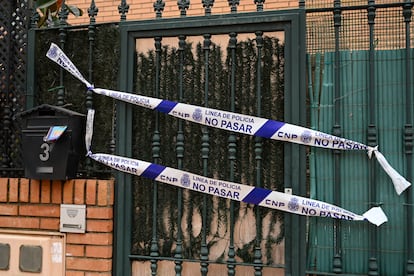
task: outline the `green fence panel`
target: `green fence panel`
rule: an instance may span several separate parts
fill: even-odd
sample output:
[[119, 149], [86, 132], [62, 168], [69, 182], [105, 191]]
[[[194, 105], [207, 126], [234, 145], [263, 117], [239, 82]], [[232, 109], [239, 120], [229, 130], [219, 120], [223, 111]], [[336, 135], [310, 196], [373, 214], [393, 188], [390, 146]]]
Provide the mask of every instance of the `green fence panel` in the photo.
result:
[[[380, 275], [403, 275], [406, 261], [406, 233], [406, 205], [406, 194], [397, 195], [390, 179], [376, 162], [370, 162], [364, 151], [356, 152], [347, 151], [342, 153], [340, 158], [341, 200], [341, 207], [361, 214], [370, 208], [370, 181], [369, 170], [372, 165], [377, 177], [375, 200], [380, 203], [389, 220], [387, 223], [377, 228], [364, 222], [342, 222], [340, 226], [340, 241], [342, 270], [343, 274], [367, 275], [369, 268], [369, 258], [375, 255], [378, 259]], [[331, 133], [334, 122], [334, 109], [335, 101], [339, 101], [342, 136], [352, 140], [367, 143], [366, 139], [368, 126], [368, 55], [369, 51], [341, 51], [340, 56], [341, 97], [334, 99], [334, 65], [335, 53], [318, 54], [308, 57], [308, 70], [313, 71], [310, 89], [311, 126], [321, 131]], [[379, 148], [393, 167], [404, 176], [406, 171], [404, 148], [404, 126], [406, 121], [405, 82], [405, 50], [385, 50], [376, 52], [375, 60], [376, 82], [376, 112]], [[320, 218], [311, 218], [309, 222], [307, 270], [316, 273], [332, 273], [335, 249], [334, 224], [332, 220]], [[333, 203], [334, 187], [334, 157], [331, 151], [312, 148], [310, 156], [310, 197]], [[377, 230], [377, 248], [373, 248], [370, 239], [370, 234]]]

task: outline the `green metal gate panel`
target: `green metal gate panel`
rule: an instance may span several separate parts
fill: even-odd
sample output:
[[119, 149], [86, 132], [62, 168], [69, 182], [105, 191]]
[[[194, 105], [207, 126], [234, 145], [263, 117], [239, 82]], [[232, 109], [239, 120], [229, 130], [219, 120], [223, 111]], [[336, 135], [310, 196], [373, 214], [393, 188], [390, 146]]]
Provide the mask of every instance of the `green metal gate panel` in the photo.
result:
[[[330, 150], [312, 148], [310, 156], [310, 197], [329, 202], [334, 202], [334, 193], [339, 191], [341, 207], [362, 214], [373, 205], [380, 205], [388, 217], [388, 222], [378, 228], [365, 222], [340, 222], [339, 229], [335, 229], [335, 221], [322, 218], [311, 218], [309, 222], [309, 231], [307, 265], [310, 272], [317, 273], [331, 273], [338, 271], [348, 275], [367, 275], [371, 269], [370, 258], [377, 258], [379, 275], [404, 275], [407, 255], [407, 235], [406, 224], [407, 194], [411, 188], [398, 197], [390, 179], [374, 160], [369, 160], [364, 151], [349, 151], [340, 153], [340, 168], [336, 171], [334, 167], [334, 155]], [[340, 88], [341, 94], [338, 100], [334, 98], [334, 69], [335, 52], [308, 56], [308, 70], [312, 71], [315, 77], [311, 78], [309, 88], [311, 104], [311, 127], [331, 134], [334, 123], [335, 101], [339, 101], [340, 111], [340, 123], [344, 137], [367, 144], [368, 114], [369, 110], [368, 85], [369, 51], [341, 51], [340, 56]], [[377, 121], [379, 148], [393, 167], [403, 175], [406, 175], [406, 160], [404, 148], [404, 127], [406, 122], [405, 79], [405, 50], [385, 51], [375, 52], [376, 83], [375, 87], [376, 95], [375, 110]], [[374, 192], [370, 183], [370, 169], [375, 170], [376, 179]], [[335, 191], [334, 173], [340, 173], [341, 187]], [[335, 235], [340, 235], [339, 239], [335, 239]], [[375, 197], [376, 202], [369, 202]]]
[[[171, 100], [271, 118], [284, 120], [294, 124], [305, 125], [306, 117], [304, 79], [300, 77], [305, 74], [305, 31], [304, 10], [295, 10], [252, 13], [198, 17], [171, 18], [121, 23], [120, 89]], [[220, 264], [224, 273], [234, 275], [242, 268], [248, 268], [258, 276], [283, 267], [286, 275], [305, 275], [305, 216], [285, 215], [283, 231], [285, 244], [284, 264], [271, 258], [272, 245], [282, 239], [270, 237], [264, 230], [263, 221], [269, 211], [219, 200], [217, 209], [212, 199], [180, 189], [168, 187], [161, 183], [147, 181], [117, 172], [115, 224], [116, 256], [114, 275], [131, 275], [131, 263], [149, 263], [152, 275], [161, 274], [162, 262], [167, 261], [172, 264], [176, 275], [192, 275], [184, 270], [188, 263], [196, 263], [201, 274], [207, 275], [209, 265]], [[280, 144], [282, 150], [272, 148], [278, 144], [263, 140], [237, 136], [233, 133], [201, 128], [174, 118], [132, 107], [126, 104], [117, 103], [117, 154], [141, 159], [187, 171], [236, 182], [243, 182], [276, 190], [275, 184], [281, 183], [281, 188], [290, 188], [296, 195], [306, 195], [306, 163], [305, 148], [298, 145]], [[238, 217], [252, 213], [254, 218], [248, 220], [251, 230], [255, 230], [255, 237], [252, 241], [236, 240], [235, 227], [239, 224]], [[275, 50], [267, 37], [276, 33], [283, 33], [282, 66], [275, 62]], [[229, 248], [219, 254], [209, 254], [209, 250], [219, 242]], [[265, 165], [276, 158], [279, 163], [271, 166]], [[190, 220], [194, 213], [201, 223]], [[219, 225], [220, 231], [211, 226], [211, 221]], [[248, 73], [249, 78], [242, 78], [240, 73]], [[201, 225], [201, 232], [191, 231]], [[283, 82], [275, 82], [283, 74]], [[280, 98], [276, 93], [279, 88], [282, 92]], [[220, 67], [224, 60], [226, 66]]]

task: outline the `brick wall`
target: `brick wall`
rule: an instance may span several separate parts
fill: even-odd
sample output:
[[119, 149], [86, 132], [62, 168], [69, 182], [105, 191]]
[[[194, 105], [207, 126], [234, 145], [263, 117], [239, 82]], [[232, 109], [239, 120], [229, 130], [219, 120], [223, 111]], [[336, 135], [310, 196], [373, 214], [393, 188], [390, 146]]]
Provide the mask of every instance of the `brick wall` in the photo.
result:
[[86, 204], [86, 233], [82, 234], [76, 233], [66, 233], [66, 276], [78, 276], [111, 275], [112, 263], [113, 225], [114, 180], [79, 179], [66, 181], [45, 181], [11, 178], [0, 178], [0, 228], [16, 230], [49, 231], [59, 231], [60, 217], [60, 204]]
[[[126, 1], [129, 6], [129, 10], [127, 14], [127, 20], [134, 20], [151, 19], [155, 18], [154, 8], [153, 5], [156, 0], [128, 0]], [[96, 20], [98, 23], [107, 22], [118, 22], [120, 19], [118, 8], [121, 2], [120, 0], [95, 0], [95, 4], [99, 10]], [[69, 15], [69, 23], [73, 25], [89, 23], [88, 10], [90, 6], [91, 0], [66, 0], [66, 3], [72, 5], [76, 6], [81, 9], [85, 13], [80, 17], [74, 17], [73, 15]], [[266, 0], [264, 4], [264, 11], [273, 10], [294, 8], [298, 7], [298, 0]], [[177, 0], [165, 0], [165, 7], [162, 16], [164, 18], [179, 17], [180, 13], [177, 6]], [[230, 11], [228, 0], [215, 0], [212, 10], [212, 14], [218, 14], [229, 13]], [[190, 6], [187, 12], [188, 16], [204, 15], [204, 9], [202, 5], [202, 1], [190, 1]], [[247, 12], [256, 11], [256, 6], [253, 0], [241, 0], [237, 8], [238, 12]]]

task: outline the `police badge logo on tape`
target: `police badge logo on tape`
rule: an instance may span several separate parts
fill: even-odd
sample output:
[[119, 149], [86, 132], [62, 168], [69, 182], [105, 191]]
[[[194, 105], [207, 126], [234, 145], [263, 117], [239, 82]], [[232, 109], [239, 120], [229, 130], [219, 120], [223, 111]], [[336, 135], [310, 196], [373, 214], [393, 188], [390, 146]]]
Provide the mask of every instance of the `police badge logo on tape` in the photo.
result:
[[192, 118], [197, 122], [201, 122], [202, 120], [202, 110], [200, 108], [196, 108], [193, 114], [192, 113]]
[[305, 131], [301, 134], [300, 138], [302, 142], [306, 144], [307, 143], [311, 142], [312, 138], [312, 135], [310, 131]]
[[188, 174], [183, 174], [183, 176], [181, 178], [180, 182], [183, 187], [189, 187], [191, 183], [191, 182], [190, 178]]
[[57, 57], [58, 48], [57, 47], [53, 45], [50, 49], [47, 54], [49, 54], [47, 55], [53, 59]]
[[298, 199], [294, 197], [288, 202], [288, 209], [292, 211], [293, 212], [294, 212], [298, 211], [299, 208]]

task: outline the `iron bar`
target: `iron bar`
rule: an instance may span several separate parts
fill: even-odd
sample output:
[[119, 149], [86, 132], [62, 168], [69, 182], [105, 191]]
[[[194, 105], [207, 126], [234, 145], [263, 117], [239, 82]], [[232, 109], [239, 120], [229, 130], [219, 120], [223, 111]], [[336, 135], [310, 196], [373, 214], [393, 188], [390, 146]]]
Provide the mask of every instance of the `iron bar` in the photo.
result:
[[[98, 9], [96, 5], [94, 0], [92, 0], [89, 8], [88, 9], [88, 15], [90, 19], [89, 21], [88, 32], [89, 49], [88, 70], [88, 80], [93, 84], [94, 60], [95, 37], [96, 36], [95, 32], [96, 28], [95, 25], [96, 21], [95, 17], [96, 17], [98, 13]], [[93, 92], [90, 90], [86, 90], [86, 99], [85, 104], [87, 110], [93, 109]], [[88, 176], [92, 175], [91, 174], [91, 161], [88, 157], [86, 160], [86, 171]]]
[[[95, 32], [96, 28], [95, 25], [96, 21], [95, 17], [97, 16], [99, 10], [98, 9], [96, 5], [94, 0], [92, 0], [89, 8], [88, 9], [88, 15], [90, 19], [90, 23], [88, 27], [89, 52], [88, 73], [88, 80], [93, 84], [93, 80], [94, 64], [93, 65], [94, 58], [95, 36], [96, 36]], [[89, 91], [86, 91], [86, 108], [88, 109], [92, 109], [93, 107], [93, 93], [91, 90], [87, 90]]]
[[[413, 161], [413, 145], [414, 137], [412, 117], [413, 113], [412, 102], [412, 94], [411, 79], [412, 75], [411, 58], [411, 33], [410, 29], [413, 4], [406, 2], [403, 7], [403, 13], [405, 25], [405, 84], [406, 104], [404, 134], [404, 138], [406, 161], [406, 177], [409, 182], [412, 183], [413, 177], [412, 169]], [[414, 240], [412, 235], [414, 227], [413, 214], [413, 201], [414, 197], [413, 192], [414, 192], [412, 187], [410, 187], [407, 192], [406, 199], [406, 215], [407, 221], [406, 228], [407, 250], [406, 275], [410, 276], [414, 275], [414, 251], [413, 244]]]
[[[152, 234], [150, 252], [151, 260], [150, 258], [151, 266], [151, 275], [156, 276], [158, 267], [157, 266], [157, 259], [159, 256], [159, 251], [157, 229], [158, 211], [158, 182], [153, 181], [153, 185], [152, 226]], [[154, 97], [158, 98], [160, 94], [161, 68], [161, 61], [162, 37], [158, 36], [154, 38], [154, 43], [156, 56], [155, 67], [155, 84]], [[159, 122], [159, 113], [154, 113], [154, 132], [152, 138], [152, 158], [154, 163], [158, 163], [160, 158], [160, 149], [161, 143], [160, 139]]]
[[[369, 104], [368, 119], [369, 123], [368, 128], [368, 133], [367, 137], [369, 146], [377, 146], [377, 131], [375, 111], [376, 109], [376, 100], [375, 77], [375, 21], [376, 13], [375, 0], [368, 0], [368, 4], [367, 13], [369, 29], [369, 63], [368, 67], [369, 71], [368, 76], [368, 90]], [[371, 248], [370, 257], [368, 263], [368, 275], [372, 276], [379, 275], [377, 253], [377, 229], [369, 225]], [[370, 200], [372, 207], [377, 205], [376, 200], [377, 186], [376, 179], [375, 161], [371, 159], [370, 166]]]
[[[257, 31], [256, 34], [257, 61], [256, 76], [256, 109], [257, 107], [256, 115], [261, 118], [262, 108], [262, 50], [264, 45], [263, 38], [263, 31]], [[262, 225], [261, 210], [257, 205], [255, 209], [256, 223], [256, 234], [254, 252], [254, 267], [255, 271], [254, 275], [258, 276], [262, 275], [262, 255], [261, 251], [262, 233]], [[256, 176], [255, 183], [256, 187], [262, 187], [262, 148], [262, 138], [258, 137], [255, 137], [255, 156], [256, 166], [255, 168], [256, 172]]]
[[[237, 37], [237, 33], [232, 32], [228, 35], [230, 36], [228, 48], [229, 48], [231, 58], [229, 67], [231, 71], [230, 76], [230, 111], [235, 112], [235, 93], [236, 63], [236, 55]], [[229, 229], [230, 233], [229, 249], [228, 254], [228, 262], [227, 266], [228, 270], [228, 275], [231, 276], [235, 275], [235, 257], [234, 234], [234, 226], [235, 216], [234, 211], [235, 207], [234, 205], [234, 201], [230, 201], [230, 208], [229, 213], [230, 219], [229, 220], [230, 225]], [[236, 146], [236, 137], [234, 134], [230, 134], [228, 138], [228, 149], [229, 171], [229, 181], [234, 182], [235, 180], [235, 174], [236, 152], [237, 151]]]
[[[174, 256], [176, 259], [175, 263], [175, 267], [176, 275], [181, 275], [182, 269], [182, 260], [183, 256], [182, 254], [183, 250], [182, 231], [181, 225], [182, 217], [183, 190], [178, 188], [177, 195], [177, 236], [176, 247]], [[178, 49], [179, 59], [179, 73], [178, 80], [179, 78], [178, 91], [178, 101], [181, 102], [183, 101], [184, 87], [184, 66], [185, 58], [184, 60], [186, 41], [186, 36], [180, 34], [179, 39], [179, 45]], [[184, 142], [183, 121], [179, 119], [178, 124], [178, 128], [176, 142], [176, 147], [177, 169], [183, 169], [184, 147]]]
[[[207, 245], [207, 209], [208, 211], [207, 202], [207, 195], [203, 193], [202, 219], [202, 237], [201, 244], [200, 257], [201, 275], [206, 276], [208, 272], [209, 249]], [[209, 94], [209, 67], [211, 39], [211, 34], [205, 34], [203, 43], [205, 76], [204, 83], [204, 106], [208, 108]], [[208, 165], [210, 148], [209, 139], [209, 132], [207, 127], [202, 127], [202, 148], [201, 150], [203, 166], [203, 175], [208, 177]]]
[[[333, 134], [338, 137], [342, 137], [341, 125], [340, 124], [341, 107], [340, 103], [341, 95], [341, 80], [340, 76], [341, 72], [340, 50], [340, 39], [341, 17], [341, 9], [340, 11], [341, 4], [340, 0], [334, 0], [334, 6], [335, 8], [333, 13], [335, 38], [335, 62], [334, 79], [335, 77], [334, 86], [334, 119]], [[342, 273], [342, 269], [341, 226], [340, 220], [335, 220], [334, 225], [334, 247], [333, 268], [333, 272], [338, 274]], [[334, 158], [334, 204], [341, 206], [341, 168], [340, 164], [341, 152], [340, 150], [333, 150]]]
[[[63, 51], [65, 49], [66, 37], [67, 36], [65, 27], [67, 26], [67, 20], [69, 12], [67, 9], [65, 5], [65, 0], [62, 1], [62, 6], [58, 14], [59, 20], [59, 37], [60, 47]], [[65, 93], [64, 80], [64, 76], [65, 70], [62, 68], [60, 68], [59, 81], [59, 88], [57, 94], [57, 105], [62, 107], [65, 103]]]

